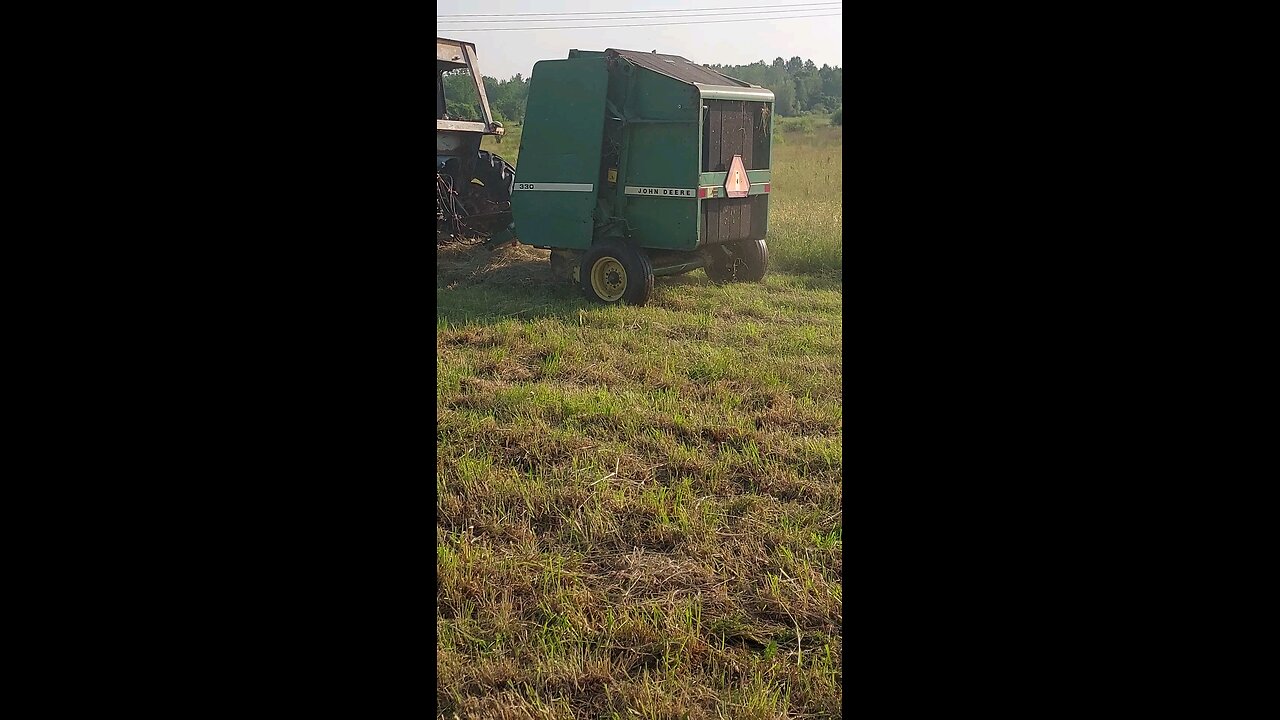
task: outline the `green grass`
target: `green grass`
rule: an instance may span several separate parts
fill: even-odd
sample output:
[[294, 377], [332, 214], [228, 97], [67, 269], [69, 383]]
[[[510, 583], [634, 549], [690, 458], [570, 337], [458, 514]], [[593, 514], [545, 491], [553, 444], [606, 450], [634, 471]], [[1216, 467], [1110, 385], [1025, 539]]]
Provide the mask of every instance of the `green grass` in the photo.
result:
[[481, 149], [495, 153], [514, 166], [517, 165], [520, 143], [522, 135], [522, 126], [511, 123], [504, 123], [505, 133], [500, 142], [495, 136], [485, 136], [481, 143]]
[[[839, 268], [839, 129], [816, 126], [777, 143], [769, 243], [775, 269], [759, 284], [712, 285], [701, 272], [657, 280], [651, 302], [642, 308], [590, 305], [575, 286], [550, 279], [544, 252], [516, 246], [489, 254], [468, 248], [440, 251], [437, 285], [437, 710], [443, 718], [832, 718], [841, 716], [842, 618], [842, 283]], [[511, 162], [519, 140], [484, 144]]]
[[842, 128], [818, 123], [795, 132], [775, 132], [773, 182], [769, 211], [769, 231], [766, 240], [770, 253], [771, 267], [779, 270], [840, 277], [842, 258], [842, 194], [843, 190], [842, 143]]

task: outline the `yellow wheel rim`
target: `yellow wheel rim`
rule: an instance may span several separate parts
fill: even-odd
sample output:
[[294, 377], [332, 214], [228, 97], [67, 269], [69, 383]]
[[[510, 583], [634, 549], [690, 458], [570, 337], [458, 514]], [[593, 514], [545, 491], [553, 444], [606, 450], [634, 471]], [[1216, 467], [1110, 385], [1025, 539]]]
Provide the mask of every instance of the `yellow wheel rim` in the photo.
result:
[[609, 302], [618, 301], [623, 295], [627, 286], [627, 275], [625, 269], [619, 261], [610, 257], [603, 257], [596, 261], [592, 268], [590, 278], [593, 291], [602, 299]]

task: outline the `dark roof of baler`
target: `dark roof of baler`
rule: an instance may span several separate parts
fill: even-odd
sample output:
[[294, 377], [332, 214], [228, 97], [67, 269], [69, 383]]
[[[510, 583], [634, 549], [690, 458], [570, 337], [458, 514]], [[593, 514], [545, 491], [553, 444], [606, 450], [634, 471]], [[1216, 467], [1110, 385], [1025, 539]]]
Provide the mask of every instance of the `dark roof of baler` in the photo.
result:
[[712, 85], [724, 85], [750, 87], [749, 84], [729, 77], [679, 56], [617, 49], [607, 49], [605, 54], [615, 54], [634, 64], [651, 71], [666, 75], [687, 83], [700, 83]]

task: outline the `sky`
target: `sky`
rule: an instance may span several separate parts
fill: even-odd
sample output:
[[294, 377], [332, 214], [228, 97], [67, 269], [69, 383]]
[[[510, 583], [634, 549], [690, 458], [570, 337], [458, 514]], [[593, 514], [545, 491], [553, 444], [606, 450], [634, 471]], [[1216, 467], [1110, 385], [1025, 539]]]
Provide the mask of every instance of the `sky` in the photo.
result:
[[[700, 64], [746, 65], [761, 59], [770, 64], [775, 57], [811, 59], [819, 68], [824, 64], [843, 67], [840, 2], [791, 0], [606, 0], [437, 0], [437, 36], [475, 43], [481, 74], [504, 80], [519, 72], [528, 79], [535, 61], [566, 58], [569, 49], [602, 50], [613, 48], [678, 55]], [[675, 23], [685, 21], [701, 24], [583, 29], [550, 29], [486, 32], [490, 28], [512, 28]], [[592, 15], [512, 18], [511, 13], [584, 13], [588, 12], [629, 13], [591, 21]], [[521, 22], [495, 22], [517, 19]]]

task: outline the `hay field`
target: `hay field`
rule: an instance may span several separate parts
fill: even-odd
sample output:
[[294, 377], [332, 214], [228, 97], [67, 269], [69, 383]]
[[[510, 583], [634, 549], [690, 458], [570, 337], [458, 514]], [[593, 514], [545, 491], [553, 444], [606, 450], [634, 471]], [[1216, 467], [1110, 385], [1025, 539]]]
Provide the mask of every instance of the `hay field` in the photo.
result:
[[[463, 247], [439, 252], [437, 275], [437, 713], [442, 718], [832, 718], [841, 716], [842, 604], [842, 415], [841, 132], [817, 121], [778, 134], [770, 224], [771, 273], [762, 284], [712, 285], [702, 272], [657, 280], [650, 304], [641, 308], [589, 305], [576, 287], [552, 280], [542, 251], [517, 246], [490, 253]], [[484, 145], [518, 166], [518, 127], [509, 138]]]

